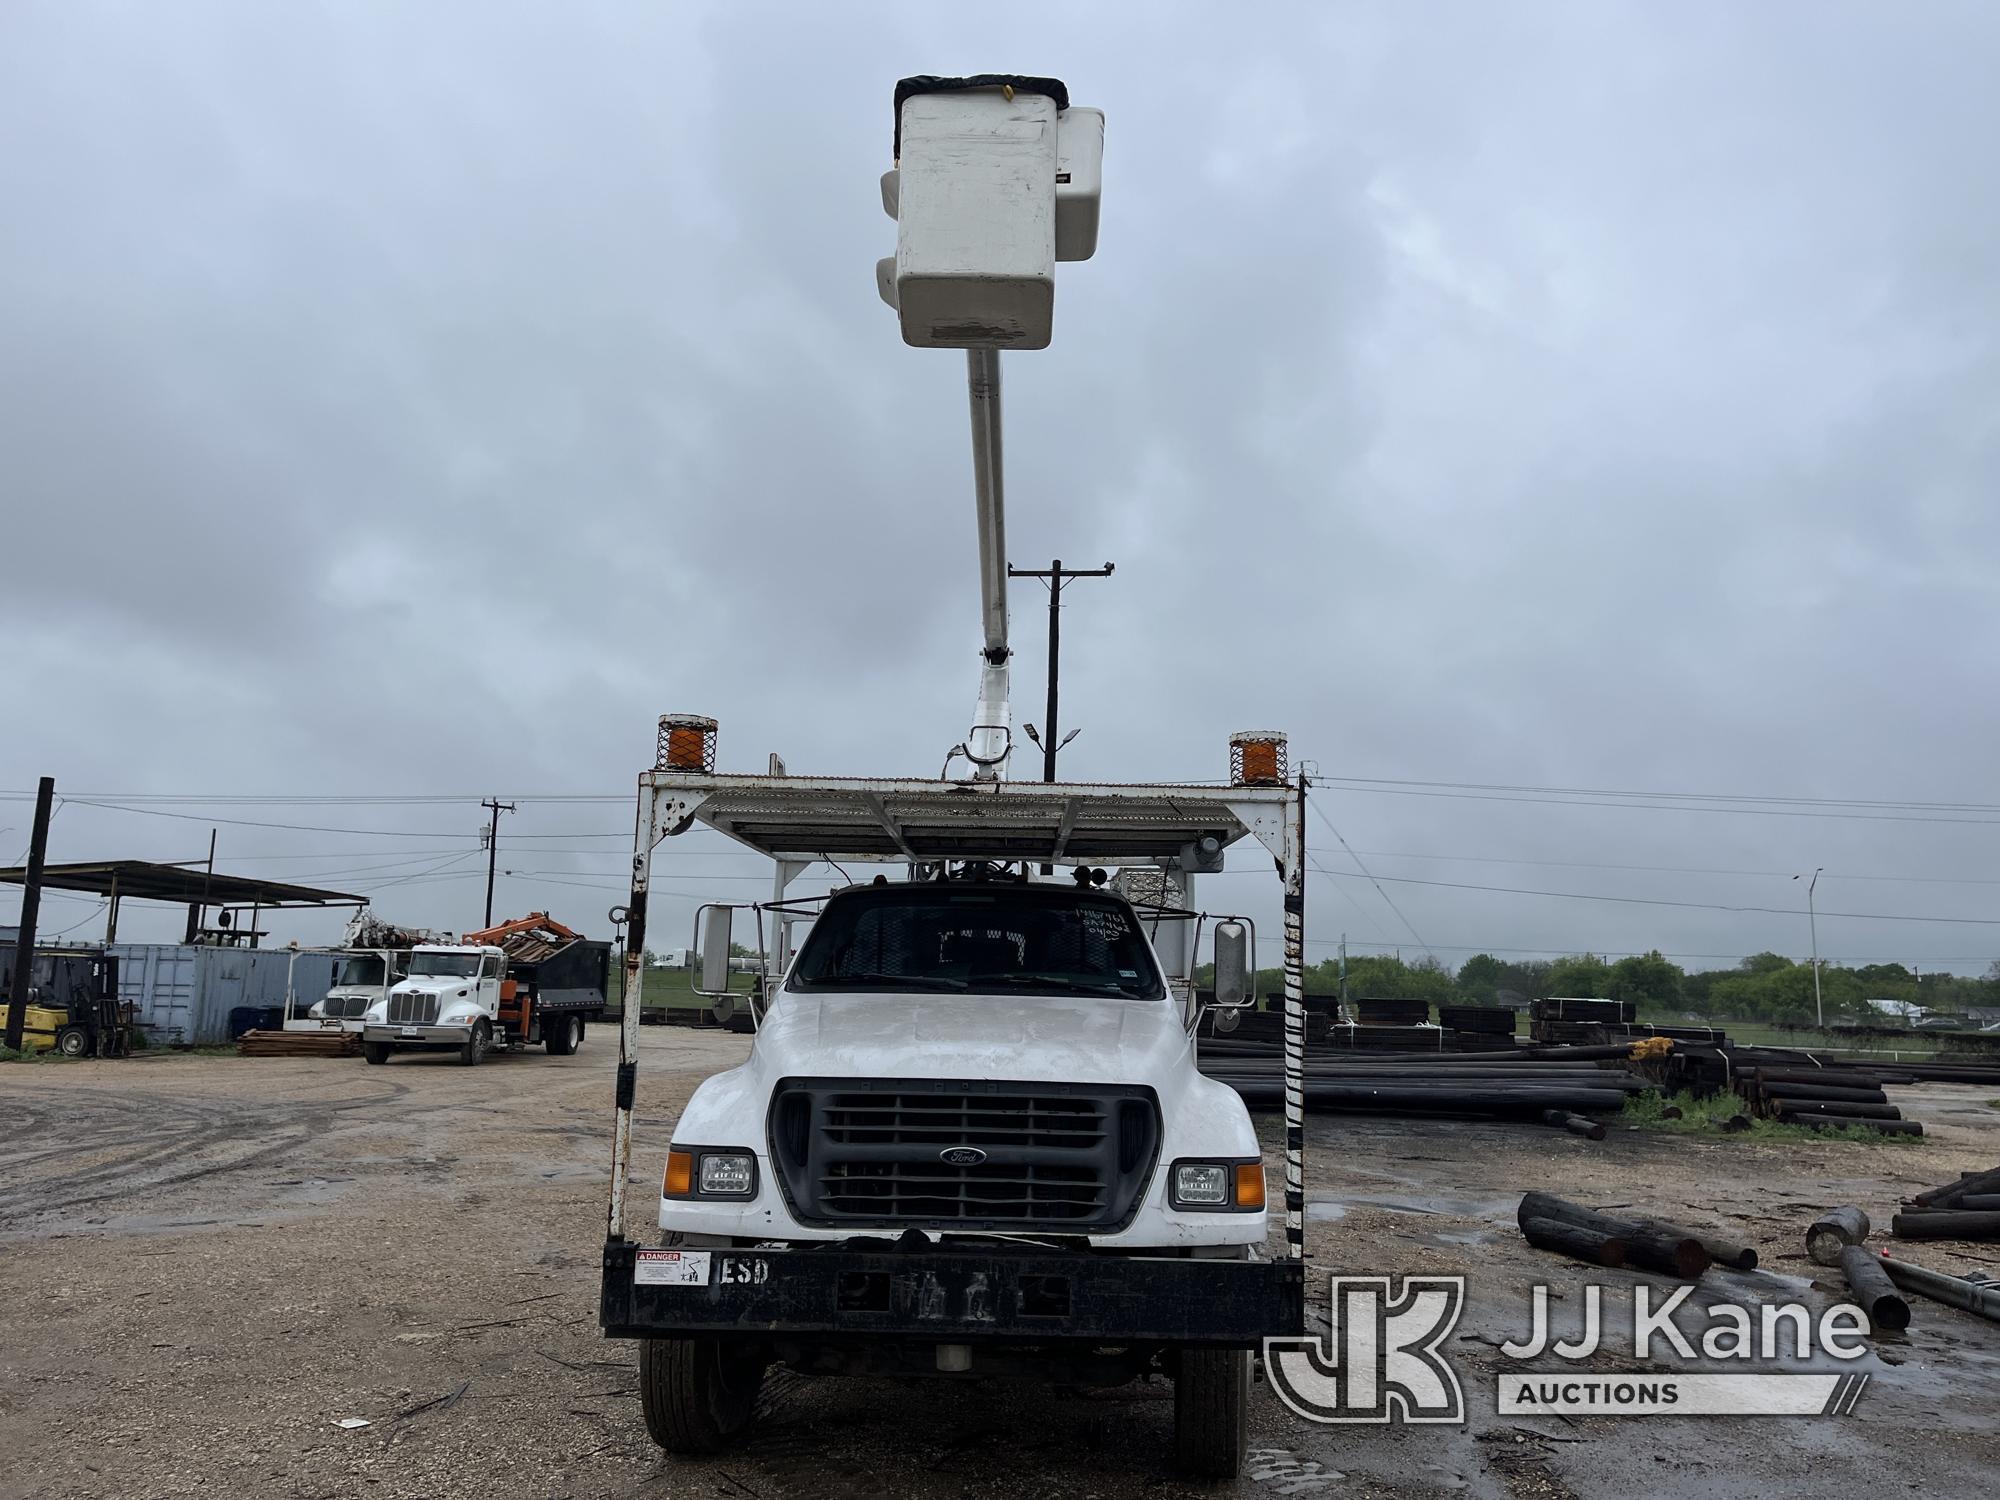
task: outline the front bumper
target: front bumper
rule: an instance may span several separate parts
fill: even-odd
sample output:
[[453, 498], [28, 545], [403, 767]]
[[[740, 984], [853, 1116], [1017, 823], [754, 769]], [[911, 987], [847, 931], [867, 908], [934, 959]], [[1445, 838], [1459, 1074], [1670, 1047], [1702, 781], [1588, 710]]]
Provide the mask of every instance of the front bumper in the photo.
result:
[[605, 1246], [599, 1323], [610, 1338], [650, 1338], [714, 1334], [947, 1343], [1193, 1344], [1253, 1348], [1269, 1337], [1303, 1337], [1303, 1273], [1300, 1263], [1116, 1255], [999, 1244], [971, 1249], [901, 1248], [892, 1241], [776, 1249], [650, 1251], [628, 1240], [613, 1240]]
[[363, 1028], [364, 1041], [407, 1046], [434, 1045], [458, 1047], [464, 1045], [470, 1033], [470, 1028], [463, 1026], [422, 1026], [370, 1023]]

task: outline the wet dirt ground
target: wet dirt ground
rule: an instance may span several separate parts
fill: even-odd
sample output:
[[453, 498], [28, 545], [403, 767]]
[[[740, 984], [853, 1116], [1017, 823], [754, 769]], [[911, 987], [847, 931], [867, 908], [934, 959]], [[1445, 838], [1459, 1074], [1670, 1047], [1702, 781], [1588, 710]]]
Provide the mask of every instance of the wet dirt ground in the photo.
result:
[[[649, 1444], [636, 1402], [632, 1346], [601, 1339], [594, 1315], [609, 1141], [613, 1037], [595, 1030], [575, 1057], [499, 1057], [476, 1069], [409, 1057], [378, 1069], [355, 1061], [164, 1057], [0, 1068], [0, 1497], [404, 1497], [1155, 1496], [1183, 1492], [1169, 1470], [1172, 1388], [1159, 1382], [1093, 1393], [996, 1382], [817, 1381], [774, 1375], [750, 1441], [721, 1461], [671, 1462]], [[1290, 1414], [1259, 1384], [1244, 1495], [1565, 1497], [1991, 1493], [2000, 1454], [2000, 1327], [1919, 1299], [1908, 1335], [1877, 1335], [1860, 1365], [1873, 1379], [1852, 1415], [1836, 1418], [1499, 1418], [1494, 1410], [1501, 1342], [1525, 1332], [1531, 1285], [1555, 1287], [1557, 1332], [1574, 1332], [1583, 1268], [1527, 1248], [1512, 1226], [1519, 1193], [1537, 1187], [1599, 1205], [1631, 1204], [1749, 1240], [1764, 1256], [1759, 1273], [1707, 1272], [1696, 1299], [1754, 1306], [1795, 1296], [1820, 1309], [1838, 1287], [1799, 1248], [1817, 1208], [1857, 1201], [1883, 1224], [1899, 1196], [2000, 1159], [2000, 1116], [1977, 1090], [1935, 1086], [1894, 1095], [1931, 1133], [1923, 1146], [1693, 1139], [1619, 1130], [1597, 1145], [1534, 1125], [1316, 1117], [1308, 1123], [1312, 1298], [1323, 1300], [1326, 1274], [1468, 1274], [1467, 1311], [1445, 1349], [1465, 1388], [1469, 1421], [1459, 1426], [1317, 1427]], [[743, 1056], [747, 1039], [673, 1028], [643, 1033], [636, 1163], [642, 1212], [676, 1112], [700, 1077]], [[1597, 1271], [1614, 1331], [1642, 1275]], [[1926, 1245], [1910, 1257], [1944, 1270], [2000, 1269], [1966, 1253]], [[1593, 1366], [1630, 1370], [1629, 1320]]]

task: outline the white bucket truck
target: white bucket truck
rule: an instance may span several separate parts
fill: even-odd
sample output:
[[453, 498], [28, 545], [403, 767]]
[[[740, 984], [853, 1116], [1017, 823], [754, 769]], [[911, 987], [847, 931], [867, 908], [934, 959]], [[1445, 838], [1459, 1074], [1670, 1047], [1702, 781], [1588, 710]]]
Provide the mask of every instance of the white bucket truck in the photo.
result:
[[[877, 276], [910, 344], [967, 348], [984, 631], [974, 723], [937, 780], [828, 778], [717, 773], [713, 719], [667, 715], [639, 791], [600, 1321], [608, 1336], [638, 1339], [641, 1403], [654, 1440], [673, 1453], [711, 1453], [745, 1431], [766, 1369], [977, 1378], [1012, 1375], [1095, 1385], [1160, 1374], [1175, 1382], [1175, 1455], [1190, 1473], [1226, 1478], [1242, 1465], [1253, 1353], [1265, 1338], [1303, 1336], [1302, 1027], [1305, 784], [1290, 778], [1282, 735], [1237, 736], [1227, 785], [1111, 785], [1012, 781], [998, 350], [1048, 344], [1055, 261], [1087, 257], [1094, 243], [1103, 122], [1051, 78], [906, 79], [897, 87], [897, 168], [882, 184], [899, 243]], [[748, 1060], [703, 1082], [673, 1126], [641, 1227], [628, 1224], [645, 924], [655, 844], [700, 824], [774, 861], [774, 900], [743, 909], [767, 961]], [[1282, 1243], [1270, 1248], [1265, 1156], [1241, 1099], [1196, 1069], [1194, 966], [1204, 930], [1212, 932], [1218, 1006], [1249, 1004], [1255, 936], [1241, 918], [1198, 913], [1193, 888], [1240, 841], [1275, 869], [1283, 897], [1287, 1092]], [[719, 904], [697, 913], [700, 993], [726, 994], [732, 910]], [[787, 887], [820, 860], [879, 873], [812, 903], [787, 902]], [[1148, 884], [1164, 895], [1136, 906], [1117, 890]], [[1105, 865], [1139, 877], [1108, 884]], [[811, 923], [794, 955], [791, 926]]]

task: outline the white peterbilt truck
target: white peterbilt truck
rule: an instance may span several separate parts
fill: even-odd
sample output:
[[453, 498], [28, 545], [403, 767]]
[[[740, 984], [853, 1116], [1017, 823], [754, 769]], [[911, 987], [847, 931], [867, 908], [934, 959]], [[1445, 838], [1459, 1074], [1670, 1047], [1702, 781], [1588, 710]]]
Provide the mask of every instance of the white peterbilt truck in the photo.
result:
[[[1227, 784], [1127, 785], [1012, 781], [997, 348], [1046, 346], [1054, 260], [1085, 258], [1094, 243], [1102, 120], [1049, 78], [905, 79], [897, 88], [897, 165], [882, 194], [899, 225], [899, 255], [877, 271], [909, 343], [967, 347], [984, 631], [975, 722], [936, 780], [808, 777], [717, 773], [715, 721], [669, 714], [639, 788], [600, 1322], [608, 1336], [638, 1339], [641, 1401], [651, 1436], [671, 1453], [713, 1453], [745, 1433], [765, 1370], [1043, 1379], [1093, 1385], [1161, 1375], [1175, 1383], [1175, 1458], [1201, 1477], [1234, 1476], [1244, 1455], [1253, 1350], [1303, 1335], [1302, 1020], [1305, 783], [1290, 776], [1281, 734], [1235, 736]], [[734, 909], [753, 917], [765, 968], [748, 1060], [703, 1082], [671, 1128], [647, 1229], [627, 1224], [648, 895], [655, 844], [701, 824], [774, 860], [773, 900], [697, 913], [698, 992], [724, 996]], [[1199, 911], [1194, 887], [1244, 840], [1271, 861], [1283, 892], [1286, 1022], [1283, 1246], [1270, 1246], [1267, 1163], [1237, 1093], [1199, 1074], [1193, 1040], [1204, 1006], [1193, 975], [1204, 932], [1212, 930], [1216, 1005], [1249, 1004], [1255, 932], [1242, 918]], [[816, 861], [885, 870], [815, 901], [787, 900], [788, 887]]]

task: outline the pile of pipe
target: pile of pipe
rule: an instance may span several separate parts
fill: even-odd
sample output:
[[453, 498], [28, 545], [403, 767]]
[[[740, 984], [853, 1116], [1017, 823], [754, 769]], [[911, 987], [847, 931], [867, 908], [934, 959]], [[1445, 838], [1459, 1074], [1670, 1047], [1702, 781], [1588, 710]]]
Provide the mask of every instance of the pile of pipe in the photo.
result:
[[[1307, 1111], [1543, 1119], [1553, 1112], [1567, 1116], [1617, 1112], [1631, 1096], [1655, 1087], [1627, 1067], [1629, 1045], [1586, 1047], [1516, 1047], [1507, 1052], [1371, 1052], [1367, 1055], [1309, 1040], [1304, 1058], [1304, 1103]], [[1233, 1087], [1252, 1110], [1278, 1110], [1284, 1104], [1284, 1053], [1281, 1039], [1201, 1035], [1197, 1057], [1202, 1072]]]
[[1755, 1112], [1785, 1123], [1821, 1129], [1862, 1128], [1885, 1134], [1922, 1135], [1922, 1124], [1904, 1119], [1899, 1108], [1891, 1104], [1880, 1077], [1872, 1071], [1759, 1064], [1735, 1073], [1736, 1092], [1748, 1101]]
[[1940, 1239], [1981, 1242], [2000, 1241], [2000, 1167], [1966, 1175], [1951, 1183], [1916, 1194], [1892, 1220], [1892, 1231], [1900, 1239]]

